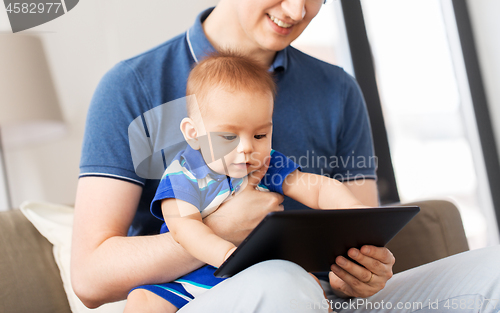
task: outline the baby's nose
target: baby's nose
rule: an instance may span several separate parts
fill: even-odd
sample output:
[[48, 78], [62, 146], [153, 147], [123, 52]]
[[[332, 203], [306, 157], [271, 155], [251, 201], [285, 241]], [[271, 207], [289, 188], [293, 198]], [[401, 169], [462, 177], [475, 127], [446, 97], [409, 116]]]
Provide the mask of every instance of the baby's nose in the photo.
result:
[[246, 140], [242, 138], [239, 143], [237, 149], [238, 152], [241, 153], [249, 154], [249, 153], [253, 152], [253, 146], [251, 142], [252, 141]]

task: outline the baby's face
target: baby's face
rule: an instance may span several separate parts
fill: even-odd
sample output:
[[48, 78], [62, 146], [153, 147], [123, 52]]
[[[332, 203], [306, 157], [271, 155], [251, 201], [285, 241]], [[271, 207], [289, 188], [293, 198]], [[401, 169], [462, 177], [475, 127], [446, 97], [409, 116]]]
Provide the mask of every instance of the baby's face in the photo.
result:
[[261, 167], [265, 162], [271, 151], [272, 127], [273, 98], [270, 92], [257, 92], [242, 91], [228, 92], [219, 88], [214, 88], [204, 100], [205, 113], [203, 119], [204, 128], [207, 133], [211, 134], [209, 144], [201, 147], [202, 154], [208, 166], [215, 172], [237, 178], [243, 177]]

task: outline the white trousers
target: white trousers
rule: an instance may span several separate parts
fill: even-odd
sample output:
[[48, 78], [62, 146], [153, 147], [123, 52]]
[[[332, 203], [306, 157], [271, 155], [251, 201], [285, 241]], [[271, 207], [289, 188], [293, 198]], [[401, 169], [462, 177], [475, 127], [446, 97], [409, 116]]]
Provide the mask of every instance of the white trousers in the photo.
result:
[[461, 312], [500, 312], [500, 245], [482, 249], [465, 252], [394, 275], [387, 283], [385, 288], [370, 298], [339, 299], [334, 296], [328, 288], [329, 284], [324, 284], [328, 299], [324, 299], [323, 292], [317, 283], [305, 270], [291, 262], [279, 260], [266, 261], [255, 265], [225, 281], [198, 297], [179, 311], [179, 313], [210, 312], [264, 312], [268, 313], [291, 312], [328, 312], [328, 306], [338, 313], [365, 312], [416, 312], [420, 313]]

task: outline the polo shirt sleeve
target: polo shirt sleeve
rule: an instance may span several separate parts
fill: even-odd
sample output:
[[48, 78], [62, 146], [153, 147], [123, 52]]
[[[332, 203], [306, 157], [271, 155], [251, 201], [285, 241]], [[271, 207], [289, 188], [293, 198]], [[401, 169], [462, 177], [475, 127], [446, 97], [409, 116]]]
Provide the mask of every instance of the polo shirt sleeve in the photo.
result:
[[259, 185], [262, 185], [266, 188], [273, 192], [276, 192], [284, 195], [282, 185], [286, 177], [291, 173], [297, 169], [300, 170], [300, 166], [284, 155], [278, 151], [272, 150], [271, 155], [270, 163], [267, 171]]
[[168, 167], [160, 182], [153, 200], [151, 204], [151, 213], [157, 218], [163, 221], [164, 219], [162, 214], [161, 205], [162, 200], [166, 199], [173, 198], [185, 201], [195, 206], [200, 211], [202, 201], [197, 182], [181, 171], [170, 173]]
[[359, 86], [353, 77], [346, 73], [344, 83], [345, 84], [343, 97], [344, 103], [341, 129], [337, 141], [337, 156], [339, 165], [336, 171], [334, 178], [343, 181], [347, 181], [359, 179], [376, 179], [377, 161], [374, 150], [371, 127], [365, 101]]
[[138, 176], [135, 171], [130, 150], [128, 135], [128, 128], [132, 121], [147, 109], [149, 102], [140, 80], [132, 68], [124, 62], [120, 62], [103, 77], [98, 85], [91, 101], [87, 116], [80, 163], [80, 177], [89, 176], [99, 176], [115, 178], [131, 182], [143, 186], [146, 180]]

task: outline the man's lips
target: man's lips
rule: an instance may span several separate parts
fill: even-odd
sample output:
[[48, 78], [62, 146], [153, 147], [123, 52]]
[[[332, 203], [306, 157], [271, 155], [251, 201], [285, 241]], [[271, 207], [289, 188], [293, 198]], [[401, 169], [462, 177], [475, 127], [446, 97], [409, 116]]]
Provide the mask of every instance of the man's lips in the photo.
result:
[[293, 26], [294, 23], [287, 23], [287, 22], [276, 17], [270, 14], [268, 14], [269, 18], [277, 25], [284, 28], [288, 28], [292, 26]]
[[287, 35], [291, 33], [294, 27], [294, 25], [289, 26], [291, 27], [284, 28], [286, 27], [281, 27], [274, 22], [269, 15], [266, 15], [268, 21], [272, 29], [279, 34], [283, 35]]

